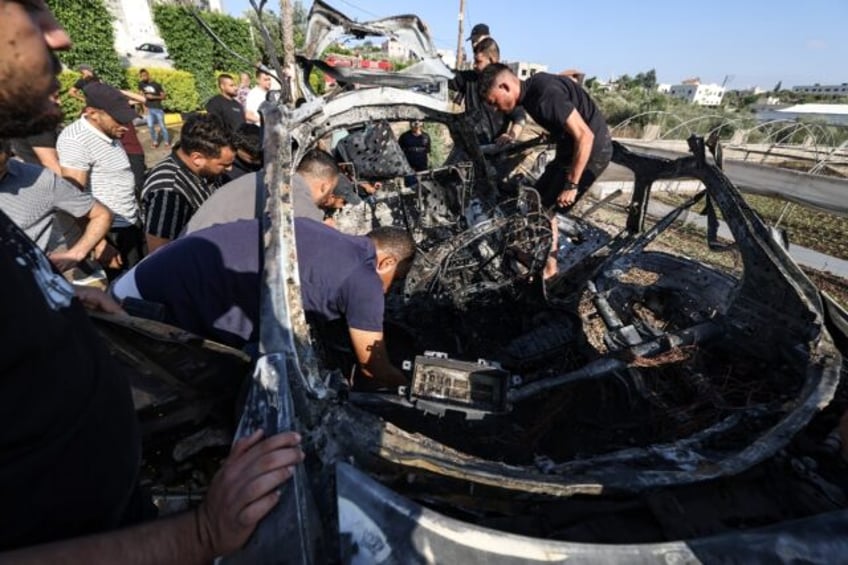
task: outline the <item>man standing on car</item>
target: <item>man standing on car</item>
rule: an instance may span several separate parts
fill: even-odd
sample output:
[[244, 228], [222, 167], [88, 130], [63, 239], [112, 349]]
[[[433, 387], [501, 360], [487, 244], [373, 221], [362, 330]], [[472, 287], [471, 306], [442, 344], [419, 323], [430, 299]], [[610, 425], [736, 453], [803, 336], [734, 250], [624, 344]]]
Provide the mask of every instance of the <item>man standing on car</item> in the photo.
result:
[[585, 90], [570, 77], [539, 72], [522, 82], [507, 66], [498, 63], [487, 66], [480, 77], [479, 95], [485, 102], [503, 112], [509, 112], [519, 105], [542, 127], [546, 129], [556, 143], [556, 157], [548, 165], [536, 184], [545, 206], [557, 205], [562, 208], [571, 208], [607, 167], [612, 155], [612, 142], [606, 122], [598, 107]]
[[155, 124], [158, 124], [162, 139], [166, 147], [170, 147], [169, 135], [165, 123], [162, 102], [166, 97], [167, 94], [159, 83], [155, 81], [151, 81], [147, 69], [141, 69], [139, 73], [140, 80], [138, 84], [138, 88], [146, 100], [145, 105], [147, 109], [147, 121], [153, 149], [159, 146], [159, 137], [155, 130]]

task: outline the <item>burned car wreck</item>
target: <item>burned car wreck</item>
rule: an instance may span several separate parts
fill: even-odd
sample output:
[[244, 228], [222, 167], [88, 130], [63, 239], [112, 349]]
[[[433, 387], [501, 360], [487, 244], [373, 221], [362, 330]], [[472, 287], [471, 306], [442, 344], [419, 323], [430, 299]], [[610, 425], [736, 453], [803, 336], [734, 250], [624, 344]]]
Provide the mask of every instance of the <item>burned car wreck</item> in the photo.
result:
[[[165, 369], [136, 378], [136, 398], [146, 433], [148, 462], [172, 452], [155, 438], [178, 438], [183, 463], [211, 440], [209, 424], [239, 392], [227, 373], [252, 370], [236, 433], [296, 429], [303, 435], [307, 460], [283, 490], [281, 501], [243, 549], [226, 562], [352, 563], [695, 562], [716, 560], [833, 562], [848, 553], [848, 482], [838, 456], [819, 448], [845, 407], [842, 392], [848, 316], [817, 290], [710, 157], [701, 139], [691, 139], [692, 156], [671, 161], [637, 154], [616, 145], [613, 161], [633, 173], [633, 195], [620, 211], [621, 225], [595, 221], [605, 202], [579, 214], [558, 216], [558, 274], [546, 282], [540, 275], [552, 243], [552, 225], [532, 186], [533, 174], [516, 174], [514, 165], [544, 146], [540, 139], [489, 157], [475, 142], [471, 126], [439, 96], [445, 79], [423, 23], [412, 15], [358, 24], [321, 2], [314, 3], [301, 68], [319, 67], [322, 49], [340, 37], [392, 36], [407, 42], [421, 60], [406, 72], [380, 77], [365, 71], [330, 69], [340, 83], [365, 85], [318, 97], [299, 76], [305, 102], [295, 110], [271, 104], [264, 107], [267, 210], [260, 357], [253, 365], [240, 353], [172, 334], [180, 349]], [[391, 355], [409, 372], [410, 384], [394, 391], [361, 392], [324, 366], [322, 344], [314, 342], [300, 302], [290, 189], [292, 167], [306, 151], [342, 129], [350, 135], [340, 142], [357, 178], [382, 182], [382, 189], [338, 213], [335, 225], [344, 232], [360, 234], [382, 224], [406, 228], [419, 250], [407, 279], [387, 297], [386, 337]], [[681, 214], [709, 198], [731, 230], [735, 268], [727, 271], [655, 246]], [[443, 164], [415, 174], [405, 162], [391, 125], [415, 119], [436, 125], [449, 135], [453, 150]], [[700, 179], [705, 189], [658, 221], [647, 217], [653, 182], [679, 178]], [[101, 319], [101, 327], [121, 359], [139, 358], [137, 332]], [[148, 358], [161, 340], [148, 336]], [[434, 84], [426, 93], [410, 87]]]

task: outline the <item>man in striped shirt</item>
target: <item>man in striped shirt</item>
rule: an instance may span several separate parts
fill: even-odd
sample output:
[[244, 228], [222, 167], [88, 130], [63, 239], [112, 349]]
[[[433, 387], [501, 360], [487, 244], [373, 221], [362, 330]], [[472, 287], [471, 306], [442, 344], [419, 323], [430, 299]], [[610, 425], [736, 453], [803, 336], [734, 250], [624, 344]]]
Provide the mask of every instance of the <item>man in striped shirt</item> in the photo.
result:
[[[63, 130], [58, 139], [57, 148], [62, 175], [82, 189], [89, 189], [95, 198], [112, 211], [113, 217], [109, 238], [116, 248], [121, 258], [110, 265], [113, 271], [122, 266], [128, 269], [143, 257], [143, 239], [139, 224], [139, 210], [135, 195], [135, 180], [127, 154], [119, 141], [136, 115], [120, 91], [104, 83], [93, 83], [85, 87], [86, 107], [82, 116]], [[109, 276], [116, 274], [107, 269]]]
[[194, 116], [186, 121], [182, 128], [179, 143], [170, 155], [151, 169], [145, 182], [142, 194], [142, 200], [145, 211], [145, 229], [147, 246], [150, 253], [177, 237], [197, 209], [218, 188], [220, 175], [231, 168], [235, 157], [232, 134], [227, 126], [216, 116], [207, 114]]

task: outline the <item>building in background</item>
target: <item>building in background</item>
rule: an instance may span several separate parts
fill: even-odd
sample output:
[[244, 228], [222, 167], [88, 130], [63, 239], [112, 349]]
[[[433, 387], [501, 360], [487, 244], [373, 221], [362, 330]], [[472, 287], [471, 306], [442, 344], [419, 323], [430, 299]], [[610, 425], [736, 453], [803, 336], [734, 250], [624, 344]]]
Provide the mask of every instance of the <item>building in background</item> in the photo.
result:
[[401, 61], [407, 61], [410, 57], [410, 52], [405, 46], [395, 39], [391, 38], [382, 43], [381, 50], [384, 56], [389, 59]]
[[539, 72], [547, 72], [549, 68], [545, 65], [525, 62], [509, 62], [505, 64], [517, 75], [519, 79], [524, 80]]
[[817, 83], [810, 86], [795, 86], [792, 88], [793, 92], [826, 96], [848, 97], [848, 83], [844, 83], [837, 85], [822, 85]]
[[699, 79], [687, 79], [680, 84], [671, 86], [668, 92], [670, 96], [686, 101], [693, 104], [704, 106], [716, 106], [720, 105], [725, 93], [725, 87], [715, 84], [702, 84]]
[[825, 122], [829, 125], [848, 126], [848, 104], [819, 104], [801, 104], [779, 108], [761, 107], [756, 114], [758, 121], [763, 122], [780, 120]]

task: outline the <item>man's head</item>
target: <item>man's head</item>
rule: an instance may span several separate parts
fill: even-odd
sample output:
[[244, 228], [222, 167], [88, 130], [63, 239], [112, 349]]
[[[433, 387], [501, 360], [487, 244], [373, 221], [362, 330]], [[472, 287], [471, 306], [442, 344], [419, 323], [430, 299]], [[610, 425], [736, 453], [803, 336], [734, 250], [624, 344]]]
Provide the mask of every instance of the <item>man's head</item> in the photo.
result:
[[232, 76], [228, 74], [221, 74], [218, 78], [218, 88], [222, 96], [232, 100], [238, 93], [238, 88]]
[[86, 64], [81, 64], [77, 67], [83, 79], [89, 80], [95, 76], [94, 70], [90, 65]]
[[409, 271], [416, 251], [414, 241], [407, 231], [394, 227], [379, 227], [369, 233], [368, 237], [373, 241], [376, 249], [376, 270], [383, 283], [384, 292], [386, 292], [393, 281], [404, 278]]
[[148, 82], [150, 79], [149, 72], [145, 69], [141, 69], [139, 72], [139, 79], [143, 82]]
[[520, 96], [520, 80], [507, 66], [500, 63], [495, 63], [487, 66], [480, 75], [478, 87], [478, 92], [481, 100], [500, 111], [506, 113], [514, 110]]
[[235, 151], [232, 133], [226, 125], [217, 116], [210, 114], [192, 116], [186, 121], [181, 130], [178, 155], [183, 162], [197, 175], [206, 178], [213, 178], [231, 168], [235, 155]]
[[333, 192], [339, 181], [339, 170], [336, 160], [328, 153], [319, 149], [312, 149], [305, 154], [297, 167], [296, 172], [303, 177], [309, 187], [313, 202], [320, 207], [330, 207], [333, 201]]
[[488, 25], [480, 23], [482, 24], [477, 24], [472, 28], [470, 36], [465, 41], [471, 41], [472, 49], [483, 39], [490, 36], [490, 31]]
[[242, 72], [240, 74], [240, 86], [243, 87], [250, 87], [251, 81], [250, 75], [248, 73]]
[[410, 128], [412, 132], [416, 135], [420, 135], [422, 133], [423, 123], [421, 120], [412, 120], [410, 123]]
[[261, 128], [255, 124], [243, 123], [238, 128], [234, 134], [234, 145], [238, 158], [244, 162], [249, 164], [255, 166], [257, 170], [262, 167], [263, 157], [263, 150], [261, 134]]
[[15, 137], [39, 133], [56, 127], [62, 120], [61, 108], [49, 96], [59, 88], [57, 77], [62, 67], [53, 51], [70, 49], [70, 38], [54, 17], [43, 0], [34, 0], [27, 2], [0, 0], [0, 84], [0, 136]]
[[271, 77], [268, 73], [261, 71], [256, 71], [256, 85], [263, 90], [268, 91], [271, 87]]
[[85, 116], [89, 123], [109, 137], [115, 139], [120, 139], [126, 132], [136, 115], [121, 92], [111, 86], [98, 82], [87, 85], [83, 91], [86, 99]]
[[494, 39], [490, 37], [486, 37], [478, 42], [474, 48], [474, 68], [478, 73], [483, 71], [485, 68], [494, 63], [498, 63], [500, 59], [500, 54], [498, 45]]

